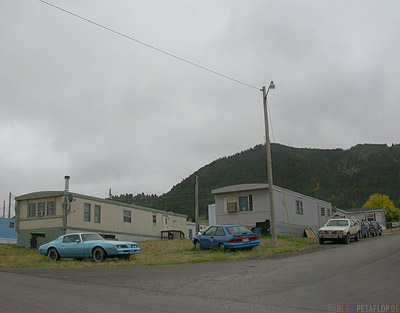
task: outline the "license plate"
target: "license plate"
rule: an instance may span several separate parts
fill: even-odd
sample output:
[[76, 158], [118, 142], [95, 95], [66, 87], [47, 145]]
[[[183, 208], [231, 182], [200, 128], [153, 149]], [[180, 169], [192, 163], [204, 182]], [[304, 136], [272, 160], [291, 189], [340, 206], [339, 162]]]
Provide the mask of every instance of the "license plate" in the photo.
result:
[[328, 234], [330, 235], [325, 235], [326, 238], [339, 238], [339, 235], [333, 234]]
[[246, 242], [250, 241], [249, 240], [249, 238], [245, 238], [241, 241]]

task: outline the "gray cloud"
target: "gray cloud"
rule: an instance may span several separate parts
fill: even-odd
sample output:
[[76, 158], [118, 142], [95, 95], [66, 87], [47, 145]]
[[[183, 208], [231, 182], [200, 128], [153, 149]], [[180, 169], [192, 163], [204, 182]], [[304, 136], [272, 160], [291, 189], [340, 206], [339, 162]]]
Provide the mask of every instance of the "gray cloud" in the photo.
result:
[[[0, 36], [2, 43], [0, 54], [0, 146], [0, 200], [7, 200], [9, 191], [16, 195], [41, 190], [63, 189], [63, 175], [71, 175], [71, 187], [74, 191], [105, 197], [109, 187], [116, 193], [130, 192], [163, 193], [201, 167], [220, 157], [230, 155], [263, 142], [264, 138], [261, 92], [211, 74], [71, 16], [37, 1], [19, 1], [5, 0], [0, 3]], [[381, 3], [373, 1], [251, 1], [207, 1], [197, 2], [177, 1], [115, 2], [99, 1], [69, 2], [54, 0], [52, 3], [176, 55], [259, 88], [274, 79], [277, 89], [268, 94], [274, 141], [298, 147], [333, 148], [347, 148], [359, 143], [398, 143], [399, 87], [399, 3], [392, 1]]]

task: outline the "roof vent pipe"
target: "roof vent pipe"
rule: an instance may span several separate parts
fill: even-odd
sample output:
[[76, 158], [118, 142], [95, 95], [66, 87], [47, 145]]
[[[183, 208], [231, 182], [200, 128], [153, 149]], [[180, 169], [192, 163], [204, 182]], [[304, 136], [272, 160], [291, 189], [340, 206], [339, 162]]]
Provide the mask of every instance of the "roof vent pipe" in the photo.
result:
[[69, 184], [70, 176], [66, 176], [64, 177], [65, 181], [65, 192], [69, 192]]

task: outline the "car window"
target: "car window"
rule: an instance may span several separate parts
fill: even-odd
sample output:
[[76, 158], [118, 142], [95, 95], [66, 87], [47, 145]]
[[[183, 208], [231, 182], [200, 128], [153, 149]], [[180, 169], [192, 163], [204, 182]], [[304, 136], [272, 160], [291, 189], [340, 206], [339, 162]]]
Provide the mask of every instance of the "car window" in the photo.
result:
[[104, 240], [105, 240], [104, 238], [97, 234], [82, 234], [82, 239], [84, 242], [87, 241]]
[[355, 224], [353, 220], [350, 221], [350, 225], [351, 227], [355, 226]]
[[238, 226], [234, 226], [226, 227], [227, 231], [230, 235], [241, 234], [245, 234], [250, 233], [249, 229], [246, 228], [246, 227], [239, 225]]
[[211, 227], [205, 231], [204, 234], [206, 236], [213, 236], [215, 235], [216, 227]]
[[218, 227], [216, 231], [215, 236], [225, 236], [225, 235], [224, 231], [222, 227]]
[[66, 235], [68, 236], [64, 236], [63, 239], [63, 243], [73, 243], [77, 241], [75, 240], [79, 240], [80, 241], [79, 235]]
[[329, 220], [327, 224], [325, 225], [328, 226], [349, 226], [349, 221], [347, 220]]

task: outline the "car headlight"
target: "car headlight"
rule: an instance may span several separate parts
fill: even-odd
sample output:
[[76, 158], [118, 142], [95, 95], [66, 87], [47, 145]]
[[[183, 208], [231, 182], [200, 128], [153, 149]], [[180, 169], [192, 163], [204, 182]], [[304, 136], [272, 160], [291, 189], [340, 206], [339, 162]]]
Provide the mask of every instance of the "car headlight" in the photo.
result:
[[138, 245], [137, 244], [133, 244], [132, 243], [131, 248], [138, 248]]
[[122, 245], [116, 245], [117, 250], [118, 249], [121, 249], [122, 247]]

